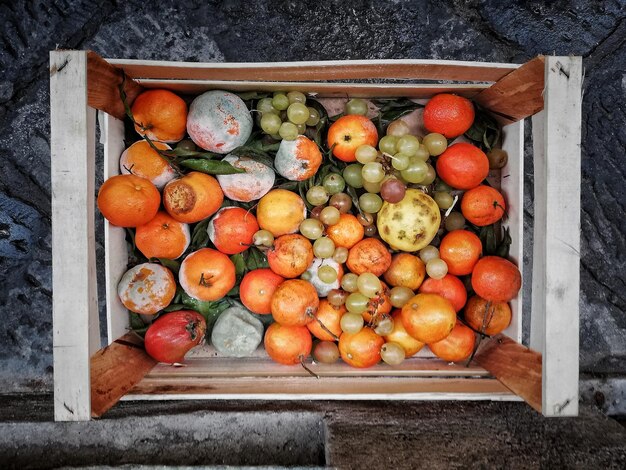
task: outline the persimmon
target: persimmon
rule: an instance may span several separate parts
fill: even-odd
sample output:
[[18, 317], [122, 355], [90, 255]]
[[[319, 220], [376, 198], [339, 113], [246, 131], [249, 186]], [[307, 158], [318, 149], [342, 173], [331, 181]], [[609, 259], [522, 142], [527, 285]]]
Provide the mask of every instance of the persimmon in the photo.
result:
[[363, 240], [364, 234], [364, 227], [353, 214], [342, 213], [337, 223], [327, 227], [326, 232], [327, 237], [333, 241], [336, 247], [351, 248], [360, 241]]
[[367, 238], [357, 243], [350, 249], [347, 261], [347, 265], [350, 271], [358, 275], [367, 272], [371, 272], [377, 276], [381, 276], [388, 269], [391, 264], [391, 255], [387, 247], [379, 240], [375, 238]]
[[478, 236], [467, 230], [460, 229], [454, 230], [445, 235], [441, 241], [439, 249], [440, 258], [447, 264], [448, 269], [448, 273], [457, 276], [467, 275], [471, 273], [479, 259], [482, 253], [482, 244]]
[[418, 289], [424, 280], [426, 274], [424, 262], [416, 256], [408, 253], [400, 253], [393, 255], [389, 268], [384, 272], [383, 276], [386, 282], [393, 287], [406, 287], [412, 290]]
[[131, 109], [135, 123], [135, 130], [141, 135], [146, 136], [152, 140], [171, 143], [180, 141], [184, 137], [187, 121], [188, 108], [184, 100], [169, 90], [160, 89], [146, 90], [138, 96], [133, 103]]
[[257, 220], [261, 228], [270, 232], [276, 237], [297, 232], [301, 223], [306, 217], [306, 206], [301, 197], [290, 191], [282, 189], [273, 189], [263, 196], [259, 202], [256, 211]]
[[465, 192], [461, 202], [461, 210], [463, 215], [468, 221], [477, 226], [485, 226], [490, 225], [500, 220], [505, 213], [506, 207], [503, 195], [496, 189], [492, 187], [484, 185], [480, 185]]
[[456, 313], [450, 301], [437, 294], [420, 293], [408, 301], [402, 309], [401, 319], [406, 330], [411, 336], [419, 341], [427, 344], [439, 341], [447, 337], [450, 332], [453, 328], [456, 322]]
[[450, 146], [437, 158], [436, 169], [437, 174], [445, 183], [454, 188], [466, 190], [474, 188], [481, 184], [484, 179], [488, 176], [489, 170], [489, 161], [485, 153], [477, 147], [468, 143], [458, 143]]
[[493, 336], [505, 330], [510, 324], [512, 316], [511, 307], [505, 302], [490, 302], [476, 295], [470, 298], [467, 303], [464, 310], [464, 320], [470, 327], [477, 331], [485, 333], [486, 335]]
[[467, 300], [467, 292], [463, 283], [458, 277], [447, 273], [443, 278], [439, 279], [430, 278], [426, 279], [419, 289], [419, 293], [430, 293], [437, 294], [449, 300], [453, 306], [455, 311], [458, 312], [463, 308]]
[[260, 229], [255, 216], [251, 212], [239, 207], [224, 207], [215, 214], [209, 223], [207, 230], [210, 239], [217, 249], [222, 252], [228, 254], [236, 254], [245, 251], [253, 243], [253, 235]]
[[426, 104], [423, 115], [424, 126], [428, 131], [441, 134], [448, 138], [452, 138], [457, 137], [465, 133], [472, 126], [475, 116], [475, 112], [472, 102], [466, 98], [453, 94], [444, 93], [433, 96]]
[[325, 299], [321, 299], [319, 305], [317, 312], [314, 314], [317, 321], [310, 322], [306, 325], [310, 332], [318, 339], [328, 341], [334, 341], [343, 333], [340, 324], [341, 317], [347, 311], [345, 306], [333, 306]]
[[384, 336], [385, 342], [394, 342], [399, 344], [404, 348], [406, 358], [413, 356], [423, 348], [425, 344], [417, 340], [407, 333], [406, 329], [404, 327], [401, 317], [401, 309], [397, 309], [392, 312], [393, 326], [393, 330], [388, 334]]
[[457, 321], [450, 334], [440, 341], [428, 344], [431, 351], [439, 358], [448, 362], [460, 362], [470, 357], [473, 351], [475, 345], [476, 337], [475, 332], [460, 322]]

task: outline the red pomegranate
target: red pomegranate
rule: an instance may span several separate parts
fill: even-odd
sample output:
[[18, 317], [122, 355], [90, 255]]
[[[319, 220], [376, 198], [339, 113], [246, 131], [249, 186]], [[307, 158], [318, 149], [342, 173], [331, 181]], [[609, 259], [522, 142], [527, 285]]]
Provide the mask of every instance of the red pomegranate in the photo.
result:
[[157, 361], [165, 363], [179, 363], [183, 361], [186, 353], [201, 342], [205, 335], [206, 329], [206, 322], [203, 316], [193, 310], [181, 310], [161, 315], [148, 329], [145, 336], [145, 348], [147, 353]]

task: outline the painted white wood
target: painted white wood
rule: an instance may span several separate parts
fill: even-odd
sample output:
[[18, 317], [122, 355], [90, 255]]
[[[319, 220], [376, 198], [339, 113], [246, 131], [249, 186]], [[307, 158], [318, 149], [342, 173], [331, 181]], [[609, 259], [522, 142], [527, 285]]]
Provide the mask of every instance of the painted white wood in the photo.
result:
[[51, 51], [50, 56], [51, 147], [53, 298], [54, 405], [54, 416], [57, 421], [89, 420], [91, 415], [90, 402], [90, 375], [89, 364], [90, 352], [99, 347], [99, 332], [95, 264], [94, 205], [95, 179], [95, 111], [87, 105], [87, 53], [80, 51]]
[[[509, 158], [506, 166], [501, 170], [500, 187], [505, 197], [508, 217], [504, 225], [509, 228], [512, 241], [510, 248], [510, 257], [523, 275], [523, 247], [524, 185], [524, 119], [517, 122], [503, 127], [503, 149], [507, 151]], [[522, 342], [522, 309], [523, 301], [521, 289], [519, 295], [510, 302], [512, 313], [512, 320], [510, 325], [503, 333], [518, 342]]]
[[576, 416], [578, 412], [579, 336], [580, 193], [581, 189], [581, 171], [580, 166], [582, 57], [546, 57], [545, 67], [544, 116], [544, 145], [545, 159], [543, 166], [545, 185], [538, 188], [535, 183], [535, 206], [541, 206], [540, 218], [535, 220], [539, 232], [543, 232], [544, 238], [534, 241], [544, 253], [544, 269], [533, 273], [544, 286], [545, 296], [540, 308], [544, 319], [544, 329], [542, 407], [544, 416]]
[[300, 394], [280, 393], [273, 393], [263, 394], [259, 393], [225, 394], [220, 393], [210, 394], [129, 394], [122, 397], [119, 401], [153, 401], [176, 400], [266, 400], [270, 401], [283, 400], [287, 401], [304, 400], [323, 400], [342, 401], [355, 400], [364, 401], [377, 400], [392, 401], [399, 400], [422, 401], [500, 401], [523, 402], [522, 398], [512, 393], [399, 393], [345, 394], [314, 394], [306, 393]]
[[[105, 254], [106, 299], [107, 313], [107, 339], [109, 344], [127, 333], [129, 325], [129, 315], [127, 310], [121, 302], [117, 293], [117, 284], [126, 270], [128, 262], [128, 249], [125, 237], [125, 229], [111, 225], [105, 218], [104, 225]], [[102, 134], [104, 142], [104, 179], [120, 174], [119, 161], [121, 154], [124, 150], [124, 122], [108, 114], [102, 112]]]

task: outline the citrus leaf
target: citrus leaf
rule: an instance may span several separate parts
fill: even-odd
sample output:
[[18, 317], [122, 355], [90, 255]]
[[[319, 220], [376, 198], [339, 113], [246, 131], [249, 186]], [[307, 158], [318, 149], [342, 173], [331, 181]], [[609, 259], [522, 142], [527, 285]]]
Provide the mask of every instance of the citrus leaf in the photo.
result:
[[164, 258], [150, 258], [149, 262], [157, 262], [166, 267], [176, 274], [178, 274], [180, 267], [180, 262], [175, 260]]
[[192, 251], [195, 251], [208, 245], [209, 239], [207, 228], [209, 223], [209, 219], [204, 219], [196, 224], [193, 230], [189, 249]]
[[246, 264], [248, 271], [263, 268], [269, 268], [266, 255], [257, 248], [253, 246], [247, 250]]
[[201, 301], [193, 298], [183, 292], [182, 298], [182, 302], [185, 307], [198, 312], [205, 318], [207, 325], [207, 330], [206, 337], [210, 337], [210, 333], [216, 320], [224, 310], [231, 306], [231, 304], [229, 300], [225, 298], [217, 301]]
[[233, 167], [230, 163], [222, 161], [218, 161], [202, 159], [187, 159], [180, 162], [180, 165], [184, 166], [193, 170], [213, 175], [226, 175], [231, 174], [244, 173], [245, 170]]

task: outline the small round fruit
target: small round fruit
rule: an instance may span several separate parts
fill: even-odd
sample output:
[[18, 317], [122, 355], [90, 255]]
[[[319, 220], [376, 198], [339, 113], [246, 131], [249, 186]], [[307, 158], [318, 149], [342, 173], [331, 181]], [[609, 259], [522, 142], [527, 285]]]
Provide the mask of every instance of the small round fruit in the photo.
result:
[[270, 358], [276, 362], [287, 365], [293, 365], [302, 363], [306, 357], [308, 357], [312, 348], [312, 339], [309, 330], [304, 326], [290, 326], [273, 323], [267, 328], [264, 338], [264, 347]]
[[305, 124], [309, 117], [309, 111], [307, 107], [303, 103], [299, 102], [292, 102], [287, 109], [287, 116], [289, 120], [296, 125], [301, 124]]
[[367, 227], [373, 225], [374, 221], [374, 217], [372, 214], [365, 212], [357, 214], [357, 220], [365, 227]]
[[263, 114], [260, 121], [260, 125], [263, 131], [267, 134], [272, 135], [278, 133], [279, 130], [282, 123], [280, 117], [276, 114], [270, 112]]
[[521, 287], [521, 274], [518, 268], [511, 262], [503, 258], [496, 256], [487, 256], [480, 259], [476, 264], [472, 272], [471, 283], [476, 294], [488, 301], [497, 302], [507, 302], [513, 299], [518, 293]]
[[361, 314], [355, 313], [348, 313], [350, 312], [344, 314], [341, 318], [340, 325], [343, 332], [348, 333], [354, 334], [359, 332], [363, 328], [364, 324], [364, 320]]
[[351, 272], [360, 275], [366, 272], [370, 272], [377, 276], [381, 276], [389, 267], [391, 263], [391, 255], [387, 247], [379, 240], [375, 238], [366, 238], [354, 245], [349, 251], [349, 255], [346, 263]]
[[341, 288], [350, 293], [356, 292], [358, 289], [358, 285], [357, 283], [358, 279], [358, 275], [353, 273], [346, 273], [343, 277], [341, 283]]
[[505, 330], [511, 324], [512, 313], [509, 305], [505, 302], [490, 302], [476, 295], [470, 298], [467, 303], [464, 310], [464, 318], [467, 324], [476, 331], [482, 332], [490, 336], [495, 335]]
[[442, 154], [447, 148], [448, 144], [447, 140], [442, 134], [436, 133], [430, 133], [424, 137], [423, 143], [426, 147], [430, 155], [434, 156], [438, 156]]
[[379, 149], [383, 152], [392, 155], [398, 153], [397, 147], [398, 137], [394, 135], [387, 135], [382, 137], [378, 143]]
[[257, 102], [256, 109], [263, 114], [268, 113], [272, 113], [278, 115], [278, 110], [272, 106], [272, 98], [262, 98]]
[[410, 159], [409, 166], [405, 169], [401, 171], [401, 175], [403, 179], [410, 183], [418, 184], [422, 183], [428, 172], [428, 165], [424, 162], [414, 157]]
[[444, 277], [448, 272], [448, 267], [445, 261], [439, 258], [434, 258], [436, 259], [432, 259], [426, 263], [426, 271], [428, 276], [434, 279], [440, 279]]
[[342, 331], [340, 324], [341, 318], [346, 312], [346, 308], [343, 306], [334, 306], [325, 299], [321, 300], [315, 316], [316, 320], [312, 321], [306, 325], [312, 335], [318, 339], [326, 341], [331, 341], [335, 340], [341, 335]]
[[444, 224], [446, 230], [450, 232], [455, 230], [459, 230], [465, 228], [465, 217], [459, 212], [451, 212], [446, 218]]
[[273, 97], [272, 102], [272, 106], [277, 110], [282, 111], [286, 110], [289, 106], [289, 100], [287, 96], [285, 94], [281, 93], [276, 93]]
[[351, 313], [361, 314], [368, 308], [369, 298], [362, 294], [358, 292], [354, 292], [349, 295], [346, 300], [346, 306], [347, 310]]
[[369, 272], [364, 273], [360, 274], [357, 280], [357, 287], [360, 293], [364, 295], [369, 298], [375, 297], [382, 288], [382, 284], [377, 276]]
[[356, 160], [355, 153], [357, 148], [364, 144], [375, 146], [378, 141], [378, 133], [376, 127], [371, 120], [364, 116], [360, 115], [346, 115], [341, 117], [332, 124], [328, 130], [327, 144], [328, 148], [332, 148], [333, 155], [339, 159], [346, 162], [352, 162]]
[[339, 222], [341, 213], [336, 207], [332, 206], [327, 207], [323, 208], [320, 214], [320, 220], [323, 224], [328, 225], [333, 225]]
[[458, 276], [470, 274], [474, 268], [482, 253], [482, 244], [478, 236], [467, 230], [455, 230], [445, 235], [441, 241], [439, 249], [441, 259], [447, 263], [449, 273]]
[[412, 290], [417, 290], [425, 278], [425, 264], [421, 259], [411, 254], [405, 253], [398, 253], [393, 256], [389, 267], [384, 274], [384, 278], [387, 283], [393, 287], [405, 287]]
[[334, 363], [338, 361], [340, 356], [338, 347], [336, 343], [332, 341], [319, 341], [313, 348], [312, 355], [315, 361], [326, 364], [330, 364]]
[[111, 224], [121, 227], [135, 227], [146, 224], [154, 218], [158, 211], [161, 201], [161, 197], [157, 188], [147, 179], [130, 174], [114, 176], [106, 180], [99, 190], [97, 201], [98, 208], [103, 215]]
[[210, 221], [207, 230], [209, 238], [216, 248], [223, 253], [232, 255], [245, 251], [253, 242], [254, 235], [260, 230], [255, 216], [250, 212], [240, 207], [224, 207], [218, 211]]
[[188, 255], [181, 264], [178, 276], [180, 285], [189, 296], [195, 299], [203, 301], [212, 301], [220, 299], [226, 295], [236, 284], [235, 266], [228, 256], [216, 250], [208, 248], [203, 248]]
[[345, 110], [347, 115], [366, 115], [368, 111], [368, 107], [366, 102], [361, 99], [356, 98], [349, 100], [346, 104]]
[[304, 220], [300, 225], [299, 230], [302, 235], [311, 240], [315, 240], [321, 237], [323, 233], [324, 229], [324, 224], [319, 220], [310, 218]]
[[420, 143], [418, 138], [412, 135], [404, 135], [398, 139], [396, 144], [397, 152], [406, 154], [412, 156], [416, 154], [420, 146]]
[[184, 100], [169, 90], [159, 89], [146, 90], [137, 97], [131, 107], [137, 133], [142, 136], [146, 136], [153, 141], [157, 141], [171, 143], [180, 141], [185, 136], [185, 126], [189, 118], [187, 106]]
[[372, 162], [376, 160], [378, 156], [378, 152], [375, 147], [365, 144], [360, 146], [356, 150], [355, 154], [356, 160], [360, 163], [364, 164]]
[[394, 321], [390, 316], [386, 316], [380, 320], [377, 324], [374, 330], [379, 336], [384, 336], [392, 332], [394, 328]]
[[362, 168], [361, 164], [356, 163], [347, 166], [343, 171], [343, 176], [346, 183], [350, 186], [354, 188], [358, 189], [363, 187]]
[[475, 115], [474, 108], [471, 101], [466, 98], [452, 94], [442, 93], [435, 96], [429, 100], [424, 109], [423, 118], [425, 128], [430, 131], [442, 134], [447, 138], [453, 138], [462, 135], [472, 126]]
[[487, 156], [489, 160], [489, 165], [490, 169], [500, 169], [507, 165], [508, 159], [508, 154], [504, 149], [495, 148], [488, 152]]
[[379, 195], [370, 193], [363, 193], [359, 198], [359, 205], [361, 209], [366, 212], [371, 214], [376, 213], [381, 209], [383, 202], [382, 198]]
[[329, 201], [329, 205], [336, 207], [342, 214], [346, 213], [351, 209], [352, 205], [352, 199], [348, 194], [344, 193], [337, 193], [332, 196]]
[[329, 198], [329, 194], [324, 187], [320, 185], [316, 185], [311, 187], [306, 194], [306, 198], [309, 203], [315, 206], [323, 205], [327, 203]]
[[393, 168], [400, 171], [405, 170], [409, 166], [411, 155], [403, 153], [396, 153], [391, 159], [391, 163]]
[[327, 298], [328, 302], [332, 305], [338, 307], [345, 305], [345, 302], [349, 294], [349, 293], [340, 289], [333, 289], [328, 293]]
[[390, 291], [390, 296], [389, 294], [391, 305], [395, 308], [401, 308], [415, 295], [414, 291], [406, 287], [393, 287]]
[[453, 188], [466, 190], [474, 188], [480, 184], [488, 176], [489, 170], [489, 162], [487, 156], [477, 147], [471, 144], [465, 143], [459, 143], [449, 146], [446, 151], [437, 159], [436, 165], [437, 169], [436, 173], [443, 181]]
[[257, 207], [257, 220], [261, 228], [270, 231], [275, 237], [286, 234], [295, 233], [298, 229], [300, 224], [306, 217], [306, 207], [303, 200], [296, 194], [290, 191], [282, 189], [275, 189], [270, 191], [264, 196], [260, 200]]
[[391, 122], [387, 128], [386, 133], [388, 135], [399, 137], [409, 134], [409, 127], [402, 119], [398, 119]]
[[467, 300], [467, 292], [463, 283], [459, 278], [450, 274], [446, 274], [443, 278], [439, 279], [431, 278], [426, 279], [419, 289], [419, 293], [431, 293], [440, 295], [450, 301], [456, 312], [459, 312], [464, 306]]
[[177, 221], [164, 211], [159, 211], [154, 218], [147, 223], [136, 228], [135, 237], [136, 248], [148, 259], [154, 258], [177, 259], [185, 252], [190, 243], [191, 237], [190, 230], [188, 225]]
[[256, 246], [260, 246], [271, 247], [274, 242], [274, 237], [270, 231], [264, 230], [258, 230], [253, 236], [252, 242]]
[[325, 265], [318, 268], [317, 275], [321, 281], [327, 284], [332, 284], [337, 280], [338, 276], [337, 270], [330, 266]]
[[431, 351], [439, 358], [447, 362], [460, 362], [468, 359], [471, 355], [474, 349], [476, 338], [474, 331], [457, 321], [455, 326], [447, 337], [437, 342], [428, 344]]
[[313, 247], [313, 251], [316, 257], [325, 259], [333, 256], [335, 249], [335, 244], [331, 238], [327, 237], [322, 237], [315, 240]]
[[262, 268], [250, 271], [245, 274], [240, 284], [239, 291], [240, 300], [247, 309], [257, 314], [267, 314], [271, 313], [271, 299], [275, 291], [284, 280], [284, 278], [275, 273], [270, 268]]
[[320, 120], [320, 115], [319, 113], [316, 109], [312, 107], [308, 107], [309, 115], [309, 116], [306, 122], [305, 121], [306, 126], [310, 126], [312, 127], [317, 126]]
[[290, 104], [297, 103], [306, 103], [306, 96], [304, 93], [297, 91], [291, 91], [287, 93], [287, 96]]
[[290, 122], [283, 122], [280, 127], [278, 133], [283, 140], [288, 141], [295, 141], [298, 137], [299, 133], [298, 129], [296, 125]]
[[398, 203], [405, 197], [406, 191], [406, 185], [402, 182], [396, 178], [390, 178], [382, 183], [380, 190], [381, 197], [385, 201], [392, 204]]
[[387, 342], [382, 346], [381, 351], [381, 357], [384, 362], [390, 365], [398, 365], [402, 363], [405, 358], [405, 352], [401, 345], [397, 343], [391, 342]]
[[423, 343], [429, 344], [442, 340], [451, 332], [456, 322], [456, 313], [450, 301], [436, 294], [418, 294], [408, 301], [402, 309], [401, 320], [406, 331], [414, 338]]
[[435, 191], [433, 198], [441, 210], [446, 210], [451, 207], [454, 202], [454, 198], [452, 196], [449, 192], [439, 191]]
[[369, 327], [365, 327], [356, 333], [345, 333], [341, 335], [338, 345], [342, 360], [353, 367], [364, 368], [370, 367], [381, 361], [380, 352], [381, 348], [384, 343], [384, 339], [378, 335]]
[[[340, 283], [342, 279], [344, 271], [343, 266], [336, 262], [330, 258], [322, 258], [316, 257], [301, 277], [301, 278], [309, 281], [315, 288], [320, 298], [326, 297], [331, 291], [340, 287]], [[319, 269], [322, 267], [329, 268], [334, 271], [334, 280], [327, 282], [329, 278], [326, 278], [326, 282], [322, 279], [325, 275], [323, 273], [320, 277]], [[329, 272], [325, 270], [322, 270], [322, 273]]]
[[331, 196], [342, 192], [345, 188], [345, 181], [343, 177], [337, 173], [329, 173], [324, 179], [322, 185]]
[[279, 285], [272, 296], [270, 305], [272, 315], [275, 321], [282, 325], [299, 326], [304, 326], [313, 321], [314, 315], [318, 311], [320, 301], [318, 297], [315, 289], [309, 282], [299, 279], [288, 279]]
[[433, 245], [429, 245], [420, 250], [419, 255], [423, 263], [426, 263], [433, 259], [439, 258], [439, 249]]
[[118, 285], [117, 289], [120, 300], [127, 309], [133, 312], [146, 315], [153, 315], [169, 305], [173, 298], [176, 292], [176, 283], [172, 272], [167, 268], [159, 264], [153, 263], [144, 263], [133, 267], [127, 271], [122, 277]]
[[381, 163], [377, 162], [371, 162], [365, 164], [362, 169], [363, 180], [372, 183], [377, 183], [381, 182], [384, 178], [385, 172]]
[[490, 225], [496, 223], [505, 215], [506, 207], [503, 195], [496, 189], [492, 187], [484, 185], [480, 185], [465, 192], [461, 202], [461, 210], [466, 219], [473, 224], [480, 227]]

